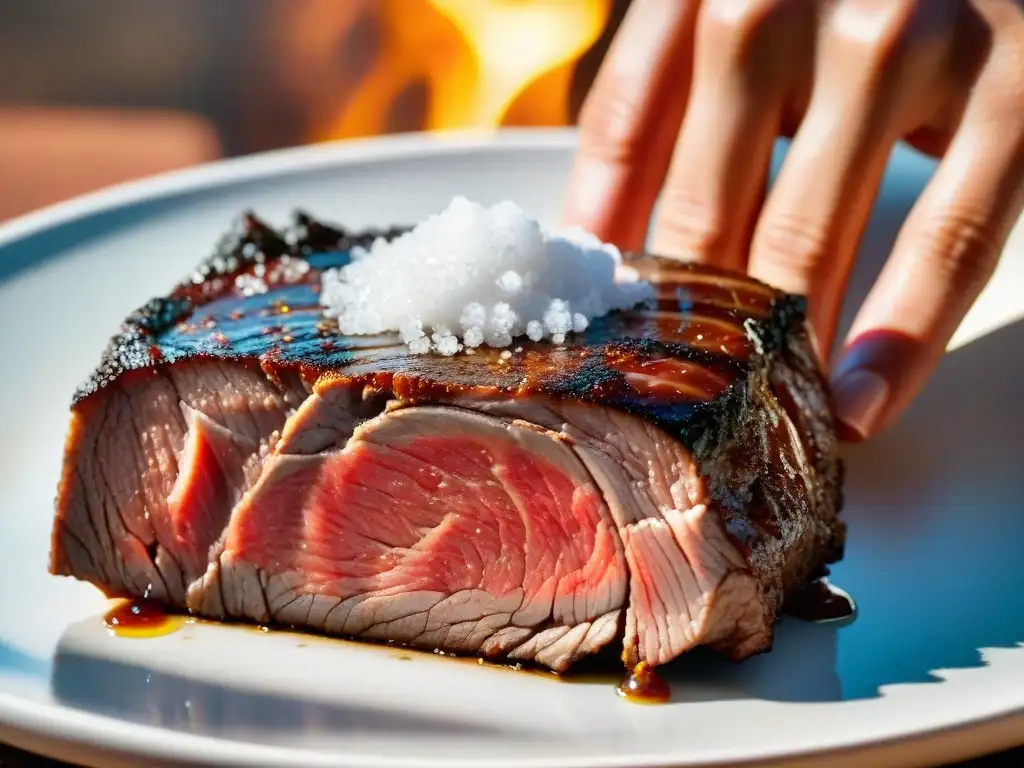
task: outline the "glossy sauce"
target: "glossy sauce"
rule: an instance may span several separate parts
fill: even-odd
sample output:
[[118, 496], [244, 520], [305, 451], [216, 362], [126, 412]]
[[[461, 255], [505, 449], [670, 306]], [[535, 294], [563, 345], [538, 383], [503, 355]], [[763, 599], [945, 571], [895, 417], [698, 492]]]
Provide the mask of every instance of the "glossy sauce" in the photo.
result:
[[651, 704], [658, 704], [667, 702], [670, 698], [671, 692], [669, 684], [656, 674], [654, 669], [648, 666], [644, 661], [635, 666], [632, 670], [627, 672], [621, 683], [615, 688], [618, 695], [634, 703]]
[[856, 605], [850, 595], [832, 585], [824, 578], [809, 583], [806, 587], [792, 595], [786, 603], [785, 610], [789, 615], [802, 620], [814, 622], [831, 622], [842, 621], [854, 618], [856, 613]]
[[187, 621], [183, 616], [168, 615], [158, 603], [146, 600], [127, 600], [119, 603], [106, 613], [103, 620], [110, 633], [119, 637], [150, 638], [171, 634], [184, 626]]

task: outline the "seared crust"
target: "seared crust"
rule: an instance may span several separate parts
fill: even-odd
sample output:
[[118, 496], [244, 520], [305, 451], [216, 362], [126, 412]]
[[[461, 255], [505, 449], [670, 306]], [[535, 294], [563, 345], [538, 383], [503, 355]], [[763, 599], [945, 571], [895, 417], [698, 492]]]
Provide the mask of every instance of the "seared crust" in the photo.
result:
[[[646, 306], [594, 320], [586, 332], [572, 335], [560, 346], [520, 339], [516, 354], [504, 361], [499, 350], [481, 347], [471, 356], [412, 355], [395, 335], [343, 337], [321, 313], [318, 298], [320, 271], [347, 263], [351, 247], [402, 233], [402, 228], [355, 232], [313, 221], [307, 214], [296, 214], [294, 226], [280, 234], [249, 214], [220, 242], [214, 253], [166, 297], [153, 299], [130, 316], [108, 346], [97, 369], [75, 392], [74, 406], [129, 372], [197, 358], [257, 361], [272, 379], [297, 370], [307, 381], [330, 375], [391, 382], [396, 392], [412, 400], [455, 392], [500, 397], [540, 394], [606, 405], [640, 416], [664, 428], [691, 448], [701, 443], [701, 437], [727, 418], [752, 371], [769, 367], [790, 335], [802, 332], [805, 301], [742, 275], [645, 254], [627, 254], [624, 262], [656, 287], [657, 300]], [[657, 369], [667, 364], [685, 368], [690, 387], [667, 389], [645, 386]], [[266, 292], [247, 296], [239, 288], [254, 274], [266, 285]]]

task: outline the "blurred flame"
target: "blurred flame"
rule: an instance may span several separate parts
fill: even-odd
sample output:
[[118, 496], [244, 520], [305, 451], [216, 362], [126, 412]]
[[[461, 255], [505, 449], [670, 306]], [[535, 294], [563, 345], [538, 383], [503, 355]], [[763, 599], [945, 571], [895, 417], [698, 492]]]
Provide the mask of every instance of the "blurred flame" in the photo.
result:
[[[514, 0], [429, 0], [459, 31], [474, 55], [478, 68], [475, 86], [469, 93], [455, 94], [438, 103], [428, 122], [430, 129], [472, 125], [489, 126], [498, 125], [517, 96], [539, 75], [574, 62], [600, 35], [610, 11], [608, 0], [582, 0], [578, 2], [551, 0], [530, 3]], [[556, 84], [564, 90], [548, 94], [565, 112], [567, 108], [567, 82]]]
[[493, 127], [504, 124], [529, 125], [566, 125], [570, 120], [568, 99], [573, 64], [600, 37], [611, 11], [611, 0], [380, 0], [373, 6], [381, 32], [380, 49], [370, 70], [362, 80], [323, 139], [364, 136], [411, 128], [434, 130], [473, 127]]

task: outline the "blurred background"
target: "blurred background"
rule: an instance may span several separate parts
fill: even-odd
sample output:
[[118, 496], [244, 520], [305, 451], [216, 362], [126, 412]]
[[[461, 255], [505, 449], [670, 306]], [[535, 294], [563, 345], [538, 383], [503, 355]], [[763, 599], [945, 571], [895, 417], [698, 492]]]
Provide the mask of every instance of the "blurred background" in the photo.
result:
[[0, 221], [106, 185], [229, 156], [338, 139], [409, 131], [502, 126], [570, 126], [630, 0], [0, 0]]

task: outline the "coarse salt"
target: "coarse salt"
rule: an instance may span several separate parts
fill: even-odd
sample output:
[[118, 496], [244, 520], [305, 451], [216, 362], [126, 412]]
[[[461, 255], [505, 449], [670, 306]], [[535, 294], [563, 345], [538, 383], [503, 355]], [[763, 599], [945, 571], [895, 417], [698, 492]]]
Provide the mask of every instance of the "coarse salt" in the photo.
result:
[[584, 332], [593, 320], [616, 310], [628, 309], [653, 297], [653, 288], [623, 266], [620, 250], [579, 229], [551, 233], [510, 201], [487, 207], [457, 196], [446, 208], [390, 242], [378, 238], [368, 249], [353, 249], [351, 263], [323, 273], [320, 298], [326, 315], [337, 319], [340, 333], [355, 335], [397, 332], [412, 352], [451, 355], [485, 345], [496, 348], [510, 347], [518, 336], [563, 345], [568, 334]]

